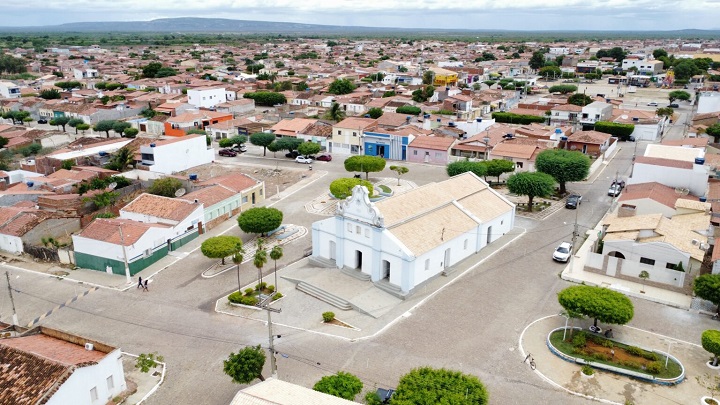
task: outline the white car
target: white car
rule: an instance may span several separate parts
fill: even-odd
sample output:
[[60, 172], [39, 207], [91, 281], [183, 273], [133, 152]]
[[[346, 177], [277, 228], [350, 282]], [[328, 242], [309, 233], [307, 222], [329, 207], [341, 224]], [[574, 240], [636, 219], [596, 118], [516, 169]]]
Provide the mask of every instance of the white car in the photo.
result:
[[572, 245], [568, 242], [562, 242], [556, 249], [553, 255], [553, 260], [564, 263], [568, 261], [571, 255]]
[[306, 157], [302, 155], [300, 155], [295, 158], [295, 161], [298, 163], [311, 164], [313, 161], [313, 159]]
[[646, 105], [649, 106], [657, 107], [658, 105], [658, 103], [656, 102], [650, 102]]

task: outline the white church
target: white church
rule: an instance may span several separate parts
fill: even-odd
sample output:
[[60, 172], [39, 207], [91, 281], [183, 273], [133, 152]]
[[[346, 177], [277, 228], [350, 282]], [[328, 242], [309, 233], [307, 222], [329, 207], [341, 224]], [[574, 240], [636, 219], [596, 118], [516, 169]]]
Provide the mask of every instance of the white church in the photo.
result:
[[468, 172], [438, 183], [432, 183], [377, 202], [371, 202], [366, 187], [356, 186], [351, 196], [339, 203], [336, 216], [312, 224], [312, 258], [315, 262], [326, 263], [358, 278], [370, 280], [380, 287], [397, 291], [399, 296], [406, 296], [423, 283], [447, 271], [452, 266], [479, 251], [514, 228], [515, 205], [474, 174]]

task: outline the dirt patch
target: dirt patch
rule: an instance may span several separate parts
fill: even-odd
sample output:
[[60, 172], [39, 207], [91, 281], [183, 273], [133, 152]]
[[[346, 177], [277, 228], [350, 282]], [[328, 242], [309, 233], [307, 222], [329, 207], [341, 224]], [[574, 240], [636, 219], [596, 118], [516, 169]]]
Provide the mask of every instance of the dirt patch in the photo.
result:
[[215, 177], [235, 173], [241, 173], [265, 182], [266, 197], [270, 197], [278, 193], [278, 189], [281, 192], [300, 181], [307, 174], [307, 170], [297, 170], [282, 168], [275, 169], [236, 165], [225, 165], [217, 163], [212, 163], [206, 165], [195, 167], [190, 170], [180, 173], [185, 177], [191, 172], [198, 175], [201, 180], [205, 180]]
[[629, 353], [622, 348], [618, 347], [609, 348], [588, 340], [583, 350], [584, 353], [588, 355], [592, 355], [596, 353], [601, 353], [608, 356], [614, 362], [620, 363], [627, 362], [632, 362], [644, 367], [653, 362], [653, 361], [640, 356], [633, 355]]
[[334, 319], [328, 322], [324, 322], [326, 323], [335, 325], [348, 328], [353, 328], [352, 326], [345, 323], [337, 319]]

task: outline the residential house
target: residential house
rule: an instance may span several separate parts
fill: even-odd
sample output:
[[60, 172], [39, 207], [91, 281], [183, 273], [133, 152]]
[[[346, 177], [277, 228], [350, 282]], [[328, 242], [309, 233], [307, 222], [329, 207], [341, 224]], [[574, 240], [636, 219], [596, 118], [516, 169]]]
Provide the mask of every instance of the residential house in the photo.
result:
[[343, 120], [333, 125], [332, 134], [328, 147], [328, 151], [332, 153], [343, 154], [347, 155], [352, 154], [362, 154], [361, 146], [364, 131], [374, 129], [377, 125], [377, 119], [367, 118], [351, 117]]
[[[209, 125], [206, 129], [210, 132], [211, 137], [216, 140], [227, 138], [231, 138], [241, 134], [240, 127], [251, 124], [256, 124], [253, 122], [246, 118], [236, 118], [236, 119], [224, 121], [214, 124]], [[247, 136], [247, 131], [243, 131], [242, 134]]]
[[657, 182], [651, 182], [647, 183], [628, 184], [618, 198], [618, 202], [622, 205], [634, 207], [635, 215], [646, 215], [659, 213], [667, 218], [671, 218], [676, 212], [676, 202], [680, 199], [685, 199], [694, 201], [698, 201], [698, 197], [677, 192], [677, 190]]
[[489, 159], [500, 159], [509, 160], [515, 163], [516, 170], [521, 171], [535, 171], [534, 163], [537, 156], [541, 151], [547, 148], [546, 144], [540, 141], [516, 138], [512, 140], [505, 140], [495, 145], [491, 150]]
[[189, 111], [174, 117], [171, 117], [166, 120], [164, 124], [165, 130], [165, 135], [172, 136], [185, 136], [190, 129], [200, 129], [204, 130], [208, 126], [233, 119], [233, 115], [228, 113], [223, 113], [203, 110], [193, 112]]
[[638, 74], [650, 76], [655, 76], [663, 72], [664, 63], [661, 60], [652, 60], [636, 56], [629, 56], [623, 60], [621, 64], [623, 71], [636, 70]]
[[255, 106], [255, 101], [252, 99], [243, 98], [235, 100], [231, 100], [220, 103], [215, 106], [216, 111], [223, 113], [231, 113], [235, 117], [245, 114], [250, 114], [254, 112]]
[[335, 396], [327, 394], [305, 387], [270, 377], [261, 382], [243, 389], [238, 392], [230, 403], [230, 405], [291, 405], [302, 404], [325, 405], [358, 405], [358, 403]]
[[210, 87], [202, 87], [187, 89], [188, 103], [198, 108], [205, 108], [210, 109], [221, 103], [227, 102], [226, 92], [224, 86], [212, 86]]
[[589, 130], [587, 131], [577, 131], [567, 136], [567, 140], [565, 143], [565, 148], [571, 150], [576, 150], [588, 155], [594, 156], [596, 157], [602, 155], [612, 142], [612, 137], [610, 134]]
[[332, 134], [332, 125], [328, 123], [319, 120], [312, 124], [305, 129], [304, 129], [302, 133], [298, 133], [297, 137], [307, 142], [314, 142], [320, 144], [321, 150], [325, 151], [328, 147], [328, 140]]
[[362, 143], [365, 155], [382, 157], [386, 159], [397, 160], [406, 160], [408, 144], [417, 136], [421, 134], [428, 135], [430, 132], [414, 126], [408, 126], [396, 129], [383, 129], [379, 127], [372, 130], [367, 130], [363, 132]]
[[215, 160], [215, 150], [211, 147], [207, 146], [206, 136], [202, 135], [192, 135], [180, 138], [160, 140], [140, 147], [141, 159], [141, 164], [149, 170], [155, 172], [167, 174], [172, 174], [190, 169], [190, 168], [210, 163]]
[[11, 337], [0, 338], [0, 369], [9, 370], [0, 374], [0, 404], [36, 404], [59, 405], [69, 404], [86, 405], [101, 405], [107, 403], [127, 389], [120, 349], [100, 342], [46, 327], [42, 326], [19, 333], [15, 330], [6, 333]]
[[584, 106], [583, 106], [579, 117], [579, 121], [583, 126], [584, 129], [592, 129], [597, 121], [610, 121], [612, 117], [612, 111], [613, 107], [612, 104], [596, 101]]
[[450, 150], [456, 139], [448, 136], [418, 135], [410, 142], [407, 148], [407, 161], [417, 163], [425, 163], [443, 165], [447, 165], [449, 160]]
[[630, 135], [637, 140], [654, 141], [658, 140], [662, 135], [670, 119], [669, 117], [660, 117], [656, 115], [654, 111], [634, 110], [614, 109], [612, 122], [620, 124], [629, 124], [634, 125], [634, 132]]
[[73, 68], [73, 75], [76, 80], [93, 79], [98, 78], [99, 74], [97, 69], [95, 69], [84, 67], [86, 68]]
[[476, 253], [511, 230], [514, 225], [515, 206], [503, 196], [492, 189], [480, 178], [468, 172], [438, 183], [433, 183], [374, 203], [370, 202], [367, 188], [356, 186], [351, 197], [339, 203], [336, 216], [312, 224], [313, 260], [331, 267], [336, 267], [358, 278], [374, 282], [377, 286], [398, 296], [405, 297], [433, 278], [450, 271], [453, 266]]
[[433, 85], [437, 87], [455, 86], [458, 81], [458, 75], [456, 72], [446, 69], [438, 67], [433, 66], [428, 69], [433, 72]]
[[550, 123], [552, 125], [573, 125], [578, 122], [578, 117], [582, 112], [582, 107], [572, 104], [563, 104], [561, 105], [557, 105], [551, 108]]
[[[665, 151], [669, 153], [677, 152], [676, 156], [668, 157], [666, 153], [661, 157], [647, 156], [640, 156], [636, 157], [633, 165], [632, 174], [628, 179], [627, 184], [633, 184], [655, 182], [680, 190], [687, 189], [692, 195], [705, 196], [707, 191], [709, 172], [708, 167], [704, 165], [704, 159], [700, 158], [696, 161], [689, 161], [685, 159], [679, 159], [683, 148], [690, 151], [698, 149], [665, 146], [665, 148], [674, 148]], [[664, 146], [662, 145], [648, 145], [648, 150], [652, 146]]]
[[7, 99], [17, 99], [21, 98], [21, 90], [19, 86], [11, 82], [7, 81], [0, 81], [0, 98]]
[[288, 136], [291, 137], [295, 137], [299, 134], [307, 130], [309, 127], [317, 122], [317, 119], [297, 118], [290, 119], [283, 119], [269, 129], [277, 136], [282, 137]]
[[71, 233], [80, 229], [80, 218], [66, 217], [62, 215], [40, 210], [32, 202], [19, 202], [12, 206], [0, 206], [0, 250], [16, 254], [24, 253], [27, 246], [41, 246], [46, 238], [60, 239]]

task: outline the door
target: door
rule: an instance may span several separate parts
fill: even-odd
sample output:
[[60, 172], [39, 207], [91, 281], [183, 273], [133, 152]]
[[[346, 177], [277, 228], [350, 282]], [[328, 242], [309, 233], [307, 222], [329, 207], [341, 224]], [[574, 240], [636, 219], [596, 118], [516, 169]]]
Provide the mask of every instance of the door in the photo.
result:
[[358, 250], [356, 250], [356, 264], [355, 268], [361, 270], [362, 270], [362, 252]]
[[256, 201], [256, 196], [254, 192], [253, 192], [251, 196], [251, 201], [253, 206], [255, 205]]
[[336, 260], [336, 245], [335, 241], [329, 241], [329, 256], [330, 260]]
[[376, 156], [385, 157], [385, 150], [386, 146], [384, 145], [377, 145]]
[[386, 260], [383, 260], [382, 263], [382, 279], [388, 280], [389, 282], [390, 276], [390, 262]]
[[424, 159], [424, 163], [428, 163], [430, 158], [430, 153], [426, 151], [425, 154]]
[[486, 243], [486, 244], [490, 244], [492, 241], [492, 226], [491, 226], [487, 228]]
[[450, 247], [445, 250], [444, 257], [444, 268], [446, 268], [450, 267], [451, 251]]

